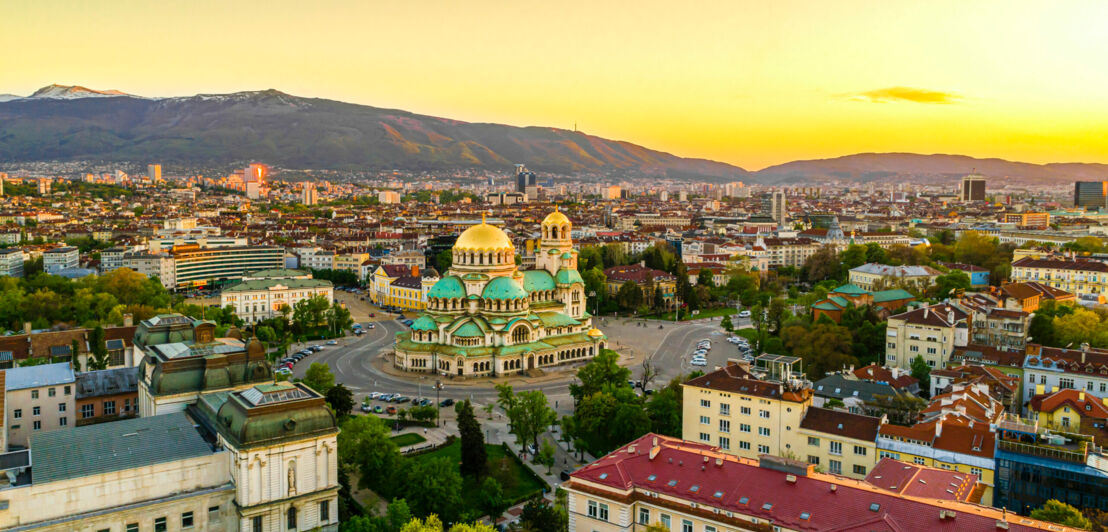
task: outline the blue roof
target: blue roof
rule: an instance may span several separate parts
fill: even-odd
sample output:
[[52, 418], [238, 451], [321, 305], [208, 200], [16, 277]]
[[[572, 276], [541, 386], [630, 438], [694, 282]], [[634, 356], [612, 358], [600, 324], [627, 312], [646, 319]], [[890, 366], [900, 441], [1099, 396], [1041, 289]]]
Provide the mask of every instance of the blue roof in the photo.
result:
[[32, 453], [32, 480], [34, 485], [142, 467], [212, 454], [213, 450], [183, 412], [129, 419], [33, 434], [29, 442]]
[[6, 370], [6, 390], [12, 390], [34, 388], [64, 384], [70, 384], [75, 382], [75, 374], [68, 362], [45, 364], [33, 366], [19, 367]]

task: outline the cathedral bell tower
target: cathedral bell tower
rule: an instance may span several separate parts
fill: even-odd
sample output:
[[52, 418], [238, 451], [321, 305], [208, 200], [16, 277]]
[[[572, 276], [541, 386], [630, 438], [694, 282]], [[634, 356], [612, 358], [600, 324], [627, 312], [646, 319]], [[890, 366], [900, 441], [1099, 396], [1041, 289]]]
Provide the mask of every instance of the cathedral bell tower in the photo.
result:
[[554, 212], [548, 215], [541, 223], [541, 230], [542, 234], [537, 253], [535, 267], [537, 269], [544, 269], [552, 275], [556, 275], [559, 270], [563, 268], [575, 270], [577, 266], [577, 253], [574, 249], [571, 236], [572, 224], [570, 220], [556, 208]]

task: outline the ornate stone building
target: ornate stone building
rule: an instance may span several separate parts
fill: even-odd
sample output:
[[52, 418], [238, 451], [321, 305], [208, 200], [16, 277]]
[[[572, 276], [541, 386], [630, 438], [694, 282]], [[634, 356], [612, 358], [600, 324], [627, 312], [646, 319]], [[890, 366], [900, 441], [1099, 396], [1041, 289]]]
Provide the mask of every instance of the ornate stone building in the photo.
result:
[[577, 269], [577, 254], [570, 236], [572, 224], [564, 214], [556, 210], [543, 220], [534, 269], [521, 271], [515, 263], [515, 249], [509, 237], [500, 229], [483, 221], [461, 233], [452, 250], [453, 266], [429, 291], [426, 311], [412, 324], [412, 331], [397, 335], [395, 365], [402, 369], [454, 375], [487, 376], [508, 374], [591, 358], [607, 345], [607, 339], [601, 331], [591, 326], [591, 315], [587, 314], [584, 283]]

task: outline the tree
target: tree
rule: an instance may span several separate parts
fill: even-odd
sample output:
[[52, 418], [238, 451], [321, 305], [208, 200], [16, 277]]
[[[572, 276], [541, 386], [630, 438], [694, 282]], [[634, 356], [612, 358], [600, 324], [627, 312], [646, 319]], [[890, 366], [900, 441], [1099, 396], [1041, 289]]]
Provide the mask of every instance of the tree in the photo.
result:
[[840, 255], [840, 260], [842, 264], [842, 269], [845, 271], [858, 267], [866, 263], [868, 249], [865, 245], [849, 245]]
[[507, 414], [511, 424], [511, 432], [516, 435], [521, 444], [530, 443], [538, 447], [538, 437], [554, 423], [557, 418], [555, 411], [549, 407], [547, 398], [541, 390], [533, 390], [521, 393], [516, 396], [512, 407], [508, 409]]
[[571, 383], [570, 391], [576, 402], [584, 397], [597, 392], [608, 386], [614, 387], [627, 386], [631, 373], [629, 369], [619, 366], [617, 362], [619, 357], [617, 352], [607, 349], [602, 349], [600, 353], [579, 370], [576, 375], [577, 379], [580, 383]]
[[774, 332], [780, 333], [782, 322], [786, 312], [786, 304], [783, 298], [778, 297], [771, 300], [767, 310], [768, 323], [771, 325]]
[[966, 290], [970, 288], [971, 284], [970, 278], [965, 272], [958, 270], [953, 270], [950, 273], [936, 277], [932, 292], [936, 298], [942, 298], [950, 296], [957, 290]]
[[307, 385], [320, 394], [326, 396], [328, 391], [334, 386], [334, 377], [328, 365], [321, 363], [313, 362], [308, 369], [302, 382]]
[[551, 472], [551, 469], [554, 464], [555, 455], [555, 451], [553, 446], [549, 440], [544, 439], [539, 449], [538, 455], [535, 459], [535, 462], [546, 466], [546, 473], [548, 476]]
[[574, 412], [572, 426], [575, 437], [580, 440], [574, 445], [579, 448], [584, 448], [596, 456], [603, 455], [615, 448], [644, 434], [651, 429], [652, 421], [642, 404], [642, 400], [627, 386], [607, 388], [584, 397], [577, 405]]
[[917, 357], [911, 361], [911, 376], [919, 381], [921, 391], [927, 393], [930, 389], [930, 383], [929, 378], [930, 368], [922, 355], [917, 355]]
[[477, 522], [471, 524], [463, 523], [455, 524], [447, 531], [445, 530], [442, 522], [437, 515], [432, 515], [427, 516], [426, 520], [414, 519], [399, 529], [399, 532], [497, 532], [493, 527]]
[[866, 243], [866, 263], [886, 263], [888, 259], [885, 249], [876, 243]]
[[802, 358], [807, 375], [814, 381], [823, 378], [827, 373], [840, 370], [847, 366], [857, 364], [857, 360], [852, 356], [853, 348], [853, 340], [851, 332], [846, 328], [829, 321], [820, 321], [808, 328], [801, 325], [792, 325], [784, 328], [780, 334], [785, 348], [794, 355]]
[[360, 476], [359, 487], [373, 489], [382, 495], [389, 495], [392, 490], [400, 487], [389, 481], [396, 472], [401, 462], [401, 456], [394, 441], [390, 439], [391, 433], [385, 421], [374, 416], [351, 416], [341, 421], [340, 426], [341, 430], [338, 435], [338, 458], [342, 463], [357, 467]]
[[703, 286], [711, 288], [715, 288], [714, 277], [714, 273], [711, 269], [707, 268], [701, 268], [698, 274], [697, 279], [697, 283], [699, 286]]
[[1102, 323], [1101, 317], [1096, 312], [1079, 307], [1075, 307], [1071, 313], [1053, 318], [1052, 322], [1055, 341], [1062, 346], [1071, 345], [1075, 348], [1086, 342], [1095, 347], [1101, 347], [1108, 346], [1108, 325]]
[[1073, 506], [1054, 499], [1049, 499], [1043, 506], [1032, 511], [1029, 517], [1062, 525], [1080, 529], [1088, 529], [1092, 527], [1091, 523], [1078, 509]]
[[439, 515], [449, 522], [455, 521], [463, 509], [462, 492], [463, 480], [455, 464], [448, 458], [443, 457], [424, 460], [407, 460], [402, 471], [402, 481], [396, 487], [404, 490], [406, 500], [414, 515], [419, 516]]
[[327, 392], [325, 396], [326, 401], [338, 416], [349, 416], [354, 406], [353, 393], [341, 383], [331, 387]]
[[997, 241], [976, 231], [964, 231], [954, 245], [954, 259], [956, 262], [969, 264], [985, 267], [993, 256], [997, 251]]
[[622, 309], [627, 310], [636, 309], [642, 305], [643, 299], [643, 294], [641, 289], [637, 284], [632, 281], [625, 281], [617, 292], [616, 299]]
[[71, 354], [70, 359], [71, 365], [79, 371], [81, 369], [80, 365], [79, 352], [79, 343], [77, 339], [73, 339], [70, 346]]
[[681, 377], [679, 376], [670, 381], [668, 385], [651, 395], [645, 406], [647, 414], [650, 419], [652, 432], [669, 436], [681, 437], [682, 428], [682, 400]]
[[481, 483], [480, 490], [480, 509], [494, 521], [500, 516], [506, 508], [503, 496], [503, 489], [500, 483], [494, 478], [490, 476], [485, 478]]
[[568, 520], [565, 512], [550, 504], [540, 497], [536, 497], [525, 504], [520, 515], [520, 521], [521, 529], [528, 532], [563, 532], [568, 527]]
[[457, 419], [461, 448], [461, 473], [465, 476], [480, 476], [485, 473], [487, 466], [487, 453], [481, 427], [475, 415], [470, 400], [458, 402]]
[[[891, 395], [874, 395], [873, 402], [874, 407], [870, 413], [874, 415], [887, 414], [890, 422], [898, 425], [911, 426], [917, 422], [920, 411], [927, 407], [927, 401], [906, 392], [896, 392]], [[840, 400], [838, 406], [844, 406]]]
[[107, 369], [110, 363], [110, 358], [106, 348], [104, 328], [98, 324], [89, 334], [90, 353], [86, 365], [86, 369], [90, 371]]

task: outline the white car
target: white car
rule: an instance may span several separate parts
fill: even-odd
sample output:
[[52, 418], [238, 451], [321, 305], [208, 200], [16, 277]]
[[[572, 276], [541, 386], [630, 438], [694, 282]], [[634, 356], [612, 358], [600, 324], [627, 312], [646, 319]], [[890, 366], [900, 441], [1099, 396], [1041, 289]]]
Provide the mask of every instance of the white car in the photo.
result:
[[696, 366], [706, 366], [708, 362], [704, 359], [693, 359], [690, 363], [691, 365]]
[[748, 318], [751, 316], [751, 312], [747, 310], [746, 310], [739, 312], [739, 317], [742, 318]]

